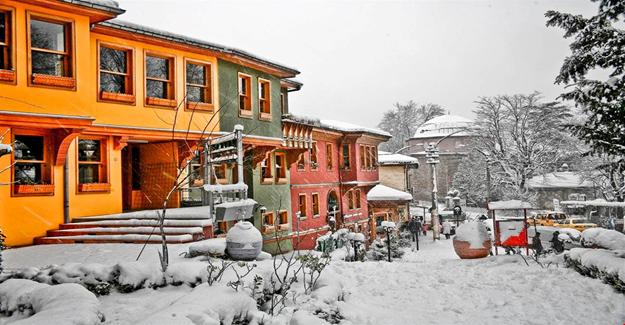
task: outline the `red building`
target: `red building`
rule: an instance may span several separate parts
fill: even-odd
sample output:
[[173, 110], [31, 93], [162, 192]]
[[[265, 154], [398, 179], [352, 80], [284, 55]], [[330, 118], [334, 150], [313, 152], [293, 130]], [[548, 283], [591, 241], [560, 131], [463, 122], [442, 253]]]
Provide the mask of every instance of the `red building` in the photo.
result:
[[283, 121], [286, 141], [299, 141], [303, 149], [299, 157], [290, 169], [291, 195], [293, 222], [293, 245], [295, 249], [314, 249], [317, 238], [326, 233], [332, 228], [346, 228], [369, 235], [369, 216], [366, 194], [371, 188], [379, 183], [379, 177], [377, 165], [377, 146], [391, 137], [386, 132], [336, 121], [307, 119], [289, 115]]

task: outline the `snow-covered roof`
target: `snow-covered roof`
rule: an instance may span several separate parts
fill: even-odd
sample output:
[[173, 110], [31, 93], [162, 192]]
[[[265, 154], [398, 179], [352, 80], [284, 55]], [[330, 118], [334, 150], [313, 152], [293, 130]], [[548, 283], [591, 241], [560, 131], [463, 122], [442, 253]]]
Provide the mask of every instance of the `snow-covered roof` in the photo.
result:
[[125, 12], [125, 10], [121, 9], [117, 1], [109, 0], [60, 0], [63, 2], [87, 7], [99, 10], [107, 11], [113, 13], [117, 14], [121, 14]]
[[169, 32], [138, 24], [117, 19], [112, 19], [98, 24], [102, 26], [131, 32], [165, 40], [192, 46], [200, 48], [241, 57], [263, 64], [267, 65], [290, 74], [294, 76], [300, 73], [297, 70], [271, 60], [266, 59], [243, 50], [214, 43], [190, 37]]
[[361, 126], [341, 121], [331, 120], [320, 120], [321, 127], [325, 127], [331, 129], [343, 132], [360, 132], [373, 134], [382, 136], [387, 137], [392, 137], [390, 133], [379, 129], [366, 127]]
[[416, 158], [401, 154], [397, 154], [383, 153], [379, 152], [378, 161], [380, 165], [389, 165], [418, 164], [418, 159]]
[[530, 203], [518, 200], [508, 200], [506, 201], [497, 201], [489, 202], [488, 207], [489, 210], [509, 210], [528, 209], [532, 209], [532, 205]]
[[378, 184], [370, 190], [367, 194], [367, 200], [370, 201], [412, 201], [412, 195], [408, 193], [394, 189], [390, 187], [380, 184]]
[[625, 202], [621, 202], [607, 201], [603, 199], [594, 199], [596, 200], [578, 201], [569, 200], [565, 201], [561, 201], [560, 204], [567, 205], [593, 206], [600, 207], [625, 207]]
[[593, 183], [588, 180], [584, 180], [582, 176], [578, 173], [569, 171], [564, 171], [558, 172], [549, 173], [532, 177], [527, 182], [527, 188], [570, 188], [593, 187]]
[[[474, 125], [474, 121], [464, 117], [456, 115], [441, 115], [426, 122], [417, 129], [413, 137], [414, 138], [430, 138], [443, 137], [455, 132], [472, 127]], [[461, 132], [451, 135], [451, 137], [456, 136], [467, 136], [469, 132]]]

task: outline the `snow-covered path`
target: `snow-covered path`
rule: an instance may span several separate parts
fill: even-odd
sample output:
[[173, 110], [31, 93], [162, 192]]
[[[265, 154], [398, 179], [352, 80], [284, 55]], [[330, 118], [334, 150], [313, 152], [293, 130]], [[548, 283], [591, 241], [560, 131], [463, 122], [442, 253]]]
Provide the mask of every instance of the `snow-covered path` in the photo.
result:
[[341, 307], [343, 314], [354, 324], [553, 324], [621, 324], [625, 321], [625, 295], [617, 293], [610, 287], [597, 280], [584, 277], [569, 269], [554, 266], [544, 269], [534, 263], [529, 268], [519, 256], [502, 256], [470, 261], [460, 260], [454, 254], [450, 239], [434, 243], [426, 240], [420, 252], [408, 252], [402, 261], [393, 262], [335, 263], [330, 267], [342, 280], [350, 293]]

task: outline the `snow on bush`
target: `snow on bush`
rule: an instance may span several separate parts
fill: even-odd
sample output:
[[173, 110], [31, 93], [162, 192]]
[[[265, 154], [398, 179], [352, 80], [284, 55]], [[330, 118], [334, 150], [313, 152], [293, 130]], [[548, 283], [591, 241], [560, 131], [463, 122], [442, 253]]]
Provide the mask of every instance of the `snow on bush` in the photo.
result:
[[456, 229], [456, 234], [454, 238], [456, 240], [469, 242], [471, 248], [482, 248], [485, 241], [490, 239], [488, 233], [486, 226], [482, 222], [476, 221], [478, 222], [468, 222], [461, 225]]
[[585, 246], [590, 247], [594, 246], [614, 250], [625, 250], [625, 234], [619, 232], [614, 230], [610, 230], [602, 228], [591, 228], [583, 231], [582, 234], [582, 244]]
[[224, 256], [226, 249], [226, 238], [213, 238], [211, 239], [205, 240], [198, 242], [189, 245], [187, 257], [206, 256]]
[[583, 275], [589, 276], [593, 278], [598, 278], [611, 285], [616, 289], [625, 293], [625, 250], [617, 250], [613, 251], [601, 249], [574, 248], [564, 254], [566, 265], [573, 268]]
[[101, 323], [104, 319], [99, 309], [100, 304], [95, 295], [79, 285], [71, 283], [52, 286], [28, 280], [18, 279], [10, 279], [0, 285], [0, 313], [7, 316], [9, 322], [13, 321], [17, 324], [23, 325], [36, 324], [88, 325]]

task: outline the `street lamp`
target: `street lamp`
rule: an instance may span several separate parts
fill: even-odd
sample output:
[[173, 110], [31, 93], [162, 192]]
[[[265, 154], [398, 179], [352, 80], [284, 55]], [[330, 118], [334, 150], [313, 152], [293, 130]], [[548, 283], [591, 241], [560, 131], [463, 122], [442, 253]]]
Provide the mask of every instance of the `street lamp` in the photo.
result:
[[439, 228], [439, 222], [437, 208], [437, 189], [436, 168], [436, 164], [440, 163], [439, 158], [439, 150], [436, 145], [431, 143], [427, 146], [425, 150], [426, 154], [426, 163], [430, 165], [432, 170], [432, 205], [431, 216], [433, 228], [433, 240], [440, 239]]

